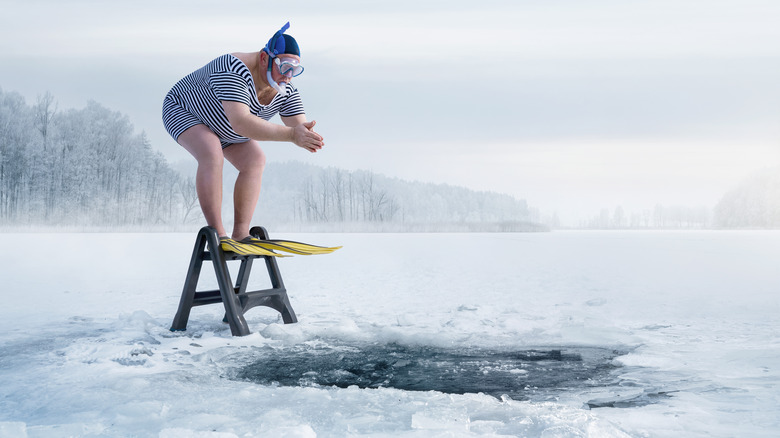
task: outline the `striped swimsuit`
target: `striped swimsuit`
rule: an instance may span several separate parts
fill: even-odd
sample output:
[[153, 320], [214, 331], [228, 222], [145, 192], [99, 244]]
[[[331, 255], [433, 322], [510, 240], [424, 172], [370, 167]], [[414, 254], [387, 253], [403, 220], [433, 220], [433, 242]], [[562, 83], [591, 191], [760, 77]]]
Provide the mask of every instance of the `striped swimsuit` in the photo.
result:
[[249, 139], [236, 133], [230, 125], [220, 101], [236, 101], [248, 105], [252, 114], [268, 121], [276, 114], [286, 117], [304, 114], [304, 109], [299, 93], [293, 85], [287, 83], [287, 96], [277, 94], [268, 105], [261, 105], [257, 98], [254, 82], [249, 70], [244, 63], [233, 55], [227, 54], [215, 59], [177, 82], [164, 99], [162, 117], [166, 130], [176, 141], [182, 132], [196, 124], [204, 124], [219, 137], [223, 148], [232, 144], [245, 142]]

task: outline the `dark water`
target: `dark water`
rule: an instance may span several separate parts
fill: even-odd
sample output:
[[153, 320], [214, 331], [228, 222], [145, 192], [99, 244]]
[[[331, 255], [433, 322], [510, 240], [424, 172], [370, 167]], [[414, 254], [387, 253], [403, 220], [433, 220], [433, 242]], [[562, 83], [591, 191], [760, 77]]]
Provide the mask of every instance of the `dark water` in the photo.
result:
[[[372, 388], [389, 387], [412, 391], [437, 391], [456, 394], [483, 393], [498, 397], [507, 396], [516, 400], [538, 400], [552, 399], [563, 391], [620, 385], [614, 374], [613, 358], [625, 352], [604, 348], [543, 348], [513, 351], [477, 349], [448, 349], [420, 346], [404, 346], [393, 344], [378, 344], [359, 346], [324, 345], [280, 349], [265, 348], [254, 351], [251, 363], [238, 368], [232, 378], [264, 384], [287, 386], [324, 386]], [[647, 396], [641, 400], [622, 400], [625, 406], [616, 406], [614, 398], [595, 402], [590, 407], [625, 407], [646, 404]]]

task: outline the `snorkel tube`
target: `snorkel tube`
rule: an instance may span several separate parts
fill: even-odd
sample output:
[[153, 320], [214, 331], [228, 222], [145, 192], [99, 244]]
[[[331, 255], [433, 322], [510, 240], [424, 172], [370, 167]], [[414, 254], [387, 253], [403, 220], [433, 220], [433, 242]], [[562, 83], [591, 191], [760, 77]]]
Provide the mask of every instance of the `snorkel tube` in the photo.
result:
[[286, 84], [280, 84], [273, 80], [272, 71], [273, 64], [272, 60], [281, 54], [292, 54], [300, 57], [300, 51], [296, 41], [292, 36], [283, 34], [291, 26], [288, 21], [282, 28], [273, 35], [264, 48], [269, 57], [267, 72], [267, 79], [269, 84], [281, 94], [287, 94]]

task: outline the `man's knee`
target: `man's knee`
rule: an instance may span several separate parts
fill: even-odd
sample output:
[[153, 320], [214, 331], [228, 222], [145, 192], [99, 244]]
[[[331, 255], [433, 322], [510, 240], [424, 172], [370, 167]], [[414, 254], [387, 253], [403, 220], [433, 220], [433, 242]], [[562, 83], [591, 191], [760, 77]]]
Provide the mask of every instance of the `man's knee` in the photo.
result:
[[185, 131], [179, 137], [178, 141], [184, 148], [194, 156], [197, 161], [199, 166], [210, 167], [221, 167], [224, 163], [224, 154], [219, 140], [216, 135], [203, 125], [196, 125]]
[[[257, 141], [251, 141], [240, 145], [240, 150], [236, 145], [232, 145], [225, 150], [225, 154], [229, 161], [241, 172], [262, 173], [266, 164], [266, 155]], [[227, 150], [231, 148], [237, 148], [232, 150]]]
[[248, 145], [247, 152], [244, 161], [247, 168], [252, 170], [261, 172], [264, 170], [266, 163], [266, 156], [259, 144], [259, 142], [251, 141], [255, 144]]
[[253, 158], [252, 163], [253, 168], [257, 169], [261, 172], [263, 171], [266, 165], [266, 155], [262, 149], [258, 148], [257, 152]]
[[209, 149], [203, 151], [197, 158], [199, 166], [202, 166], [216, 168], [222, 168], [224, 164], [224, 156], [222, 153], [221, 149]]

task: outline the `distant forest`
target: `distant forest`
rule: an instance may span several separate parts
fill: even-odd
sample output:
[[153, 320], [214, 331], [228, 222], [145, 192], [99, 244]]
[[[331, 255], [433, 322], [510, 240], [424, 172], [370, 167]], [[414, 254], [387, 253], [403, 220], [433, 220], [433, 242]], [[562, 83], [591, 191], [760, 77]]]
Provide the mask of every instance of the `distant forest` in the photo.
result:
[[[204, 225], [195, 190], [193, 160], [181, 169], [174, 169], [161, 153], [155, 150], [143, 133], [137, 133], [127, 117], [91, 101], [82, 109], [60, 110], [50, 92], [43, 94], [30, 106], [20, 94], [0, 90], [0, 227], [67, 227], [81, 229], [115, 229], [119, 227], [144, 229], [187, 230]], [[296, 162], [271, 163], [266, 167], [260, 201], [254, 217], [256, 223], [286, 230], [369, 231], [537, 231], [559, 227], [556, 215], [544, 218], [524, 201], [504, 194], [476, 191], [448, 185], [405, 181], [365, 171], [318, 167]], [[607, 209], [576, 227], [585, 229], [746, 228], [780, 228], [780, 167], [758, 172], [724, 195], [715, 207], [658, 206], [639, 212], [629, 212], [618, 206], [611, 210]], [[232, 211], [230, 194], [236, 171], [227, 164], [225, 172], [223, 219], [230, 224]]]
[[[352, 171], [336, 168], [324, 168], [296, 162], [270, 163], [264, 174], [263, 190], [255, 217], [264, 223], [275, 224], [298, 224], [297, 229], [333, 229], [332, 224], [338, 224], [339, 229], [355, 231], [367, 230], [400, 231], [542, 231], [548, 228], [538, 223], [539, 212], [528, 206], [526, 202], [507, 195], [491, 192], [480, 192], [449, 185], [406, 181], [360, 170]], [[223, 218], [230, 214], [224, 210]], [[230, 181], [234, 176], [225, 179]]]
[[[153, 149], [145, 134], [137, 133], [127, 117], [91, 101], [82, 109], [60, 110], [50, 92], [39, 96], [34, 104], [28, 105], [21, 94], [0, 90], [0, 226], [47, 226], [108, 229], [119, 227], [166, 229], [190, 229], [204, 224], [195, 193], [193, 171], [175, 171], [161, 153]], [[547, 229], [538, 223], [538, 215], [525, 202], [503, 194], [473, 191], [466, 188], [404, 181], [368, 172], [319, 167], [293, 162], [269, 164], [264, 175], [263, 189], [255, 218], [258, 224], [301, 229], [429, 231], [438, 230], [465, 231], [537, 231]], [[230, 165], [225, 168], [225, 191], [231, 191], [235, 175]], [[228, 224], [232, 213], [231, 196], [226, 195], [223, 216]]]
[[756, 173], [745, 180], [735, 188], [726, 193], [714, 209], [714, 226], [721, 228], [765, 228], [780, 229], [780, 167], [765, 169]]
[[780, 229], [780, 167], [774, 167], [758, 171], [741, 182], [738, 186], [727, 192], [713, 208], [703, 206], [693, 207], [676, 205], [672, 206], [657, 205], [652, 209], [648, 209], [638, 212], [625, 210], [619, 205], [612, 210], [602, 209], [600, 214], [580, 224], [578, 228], [591, 229]]
[[192, 206], [190, 183], [170, 168], [162, 154], [154, 151], [144, 134], [136, 134], [127, 117], [103, 107], [95, 102], [89, 102], [84, 109], [59, 111], [52, 95], [46, 92], [30, 107], [19, 94], [0, 90], [0, 224], [97, 226], [164, 224], [181, 219]]

